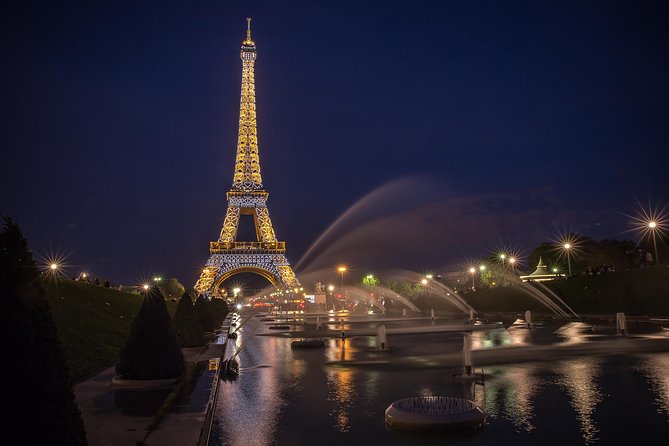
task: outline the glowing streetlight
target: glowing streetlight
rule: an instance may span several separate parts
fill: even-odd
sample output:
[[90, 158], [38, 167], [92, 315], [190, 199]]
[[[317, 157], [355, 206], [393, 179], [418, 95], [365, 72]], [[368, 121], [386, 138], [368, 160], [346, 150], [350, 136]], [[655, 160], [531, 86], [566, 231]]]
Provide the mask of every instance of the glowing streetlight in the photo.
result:
[[343, 292], [344, 290], [344, 275], [347, 271], [347, 266], [345, 265], [340, 265], [337, 269], [341, 276], [341, 288]]
[[655, 256], [655, 265], [659, 265], [659, 260], [658, 255], [656, 238], [665, 236], [668, 228], [669, 230], [669, 219], [665, 208], [652, 207], [649, 202], [648, 207], [641, 206], [636, 216], [631, 216], [634, 227], [633, 229], [641, 235], [642, 240], [648, 235], [653, 241]]
[[52, 271], [56, 271], [58, 269], [59, 265], [56, 263], [51, 263], [49, 267]]
[[431, 280], [433, 279], [433, 275], [431, 274], [427, 274], [425, 277], [426, 279]]
[[516, 257], [511, 256], [510, 258], [509, 256], [508, 262], [511, 268], [512, 272], [516, 271], [515, 270], [515, 266], [517, 261]]
[[330, 284], [328, 287], [328, 290], [331, 292], [333, 292], [335, 288], [334, 285]]
[[573, 246], [569, 243], [564, 243], [563, 246], [562, 246], [565, 251], [568, 263], [568, 271], [570, 278], [572, 274], [571, 272], [570, 255], [570, 251], [572, 247]]
[[655, 264], [659, 266], [659, 260], [656, 241], [656, 237], [655, 233], [658, 226], [657, 222], [653, 220], [652, 220], [648, 222], [648, 227], [650, 232], [652, 236], [655, 254]]
[[425, 278], [424, 277], [421, 281], [421, 283], [424, 287], [425, 286], [428, 284], [428, 280]]
[[242, 290], [238, 287], [234, 287], [236, 288], [233, 288], [234, 299], [236, 304], [238, 305], [238, 295], [241, 291]]
[[566, 234], [561, 234], [556, 242], [555, 250], [559, 251], [560, 258], [562, 255], [566, 256], [568, 265], [568, 277], [572, 276], [571, 262], [571, 258], [572, 254], [577, 256], [580, 252], [580, 245], [581, 241], [579, 238], [579, 236], [573, 233], [564, 233]]
[[475, 282], [476, 268], [472, 267], [470, 267], [469, 270], [469, 272], [472, 276], [472, 291], [476, 290], [475, 289]]
[[482, 264], [479, 266], [479, 270], [482, 272], [486, 270], [486, 266]]
[[153, 280], [154, 282], [158, 282], [162, 281], [162, 277], [158, 276], [154, 277]]
[[145, 290], [145, 292], [149, 290], [150, 286], [149, 284], [143, 284], [141, 288], [142, 288], [144, 292]]

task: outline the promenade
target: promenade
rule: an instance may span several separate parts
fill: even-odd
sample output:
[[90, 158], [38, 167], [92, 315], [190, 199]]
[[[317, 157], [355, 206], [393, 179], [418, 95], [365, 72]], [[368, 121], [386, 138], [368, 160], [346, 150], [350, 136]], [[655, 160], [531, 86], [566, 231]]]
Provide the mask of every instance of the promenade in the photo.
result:
[[151, 424], [156, 412], [160, 408], [171, 389], [163, 389], [139, 391], [112, 384], [112, 378], [115, 374], [115, 367], [109, 367], [98, 374], [74, 386], [75, 396], [81, 412], [90, 446], [117, 446], [142, 444], [147, 445], [170, 445], [197, 446], [205, 422], [211, 391], [215, 384], [216, 373], [207, 369], [209, 359], [225, 357], [225, 336], [221, 335], [204, 348], [182, 349], [186, 361], [201, 364], [196, 369], [195, 383], [191, 393], [175, 403], [154, 430], [147, 435], [147, 430]]

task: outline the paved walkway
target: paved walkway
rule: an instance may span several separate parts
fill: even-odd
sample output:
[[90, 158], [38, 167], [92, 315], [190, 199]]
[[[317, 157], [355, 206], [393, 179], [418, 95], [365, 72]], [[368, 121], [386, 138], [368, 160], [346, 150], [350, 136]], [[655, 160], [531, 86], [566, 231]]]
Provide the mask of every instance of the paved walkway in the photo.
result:
[[[206, 365], [201, 367], [193, 391], [182, 401], [178, 401], [169, 413], [164, 417], [156, 430], [145, 440], [146, 430], [171, 389], [144, 391], [129, 390], [112, 384], [111, 380], [115, 373], [114, 367], [110, 367], [97, 375], [76, 385], [74, 389], [76, 399], [82, 414], [90, 446], [135, 446], [137, 442], [144, 441], [146, 445], [174, 445], [193, 446], [197, 444], [204, 421], [208, 402], [214, 380], [214, 373], [208, 371]], [[221, 357], [225, 345], [222, 337], [209, 344], [203, 352], [202, 348], [190, 349], [183, 349], [185, 360], [191, 362], [202, 362]]]

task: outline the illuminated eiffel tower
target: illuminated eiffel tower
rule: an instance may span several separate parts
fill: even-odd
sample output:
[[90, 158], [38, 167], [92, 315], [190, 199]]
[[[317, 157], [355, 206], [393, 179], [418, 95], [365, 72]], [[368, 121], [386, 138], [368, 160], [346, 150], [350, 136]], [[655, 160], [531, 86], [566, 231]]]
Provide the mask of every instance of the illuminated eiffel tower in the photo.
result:
[[[250, 18], [247, 18], [247, 37], [242, 43], [240, 54], [242, 61], [242, 76], [239, 127], [235, 167], [232, 187], [227, 194], [228, 206], [222, 229], [218, 241], [210, 242], [210, 256], [195, 286], [198, 293], [217, 294], [220, 284], [232, 275], [243, 272], [251, 272], [261, 275], [278, 288], [294, 288], [300, 285], [285, 255], [285, 242], [278, 242], [269, 216], [266, 202], [269, 194], [265, 191], [262, 183], [259, 157], [256, 118], [254, 67], [257, 56], [255, 42], [251, 39]], [[237, 232], [241, 215], [253, 215], [256, 232], [256, 242], [237, 241]]]

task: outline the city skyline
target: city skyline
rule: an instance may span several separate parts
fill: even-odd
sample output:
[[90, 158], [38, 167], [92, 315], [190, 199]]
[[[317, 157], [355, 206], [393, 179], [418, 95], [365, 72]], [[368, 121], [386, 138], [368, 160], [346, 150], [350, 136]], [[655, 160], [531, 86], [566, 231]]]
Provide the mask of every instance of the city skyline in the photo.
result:
[[[289, 244], [288, 255], [293, 265], [342, 213], [347, 215], [330, 233], [337, 241], [317, 246], [328, 264], [347, 259], [347, 246], [368, 243], [366, 252], [376, 252], [392, 239], [395, 251], [379, 252], [381, 260], [417, 269], [445, 265], [483, 254], [501, 242], [527, 249], [565, 229], [588, 236], [639, 240], [627, 231], [638, 205], [667, 203], [665, 149], [669, 134], [662, 121], [669, 102], [667, 44], [663, 5], [642, 8], [620, 2], [601, 9], [589, 5], [504, 7], [483, 2], [485, 13], [472, 6], [426, 6], [421, 12], [390, 8], [314, 5], [189, 8], [172, 2], [159, 11], [144, 5], [98, 6], [58, 11], [18, 10], [8, 16], [10, 71], [3, 75], [6, 96], [3, 146], [8, 150], [2, 173], [2, 212], [16, 217], [35, 252], [45, 255], [50, 249], [70, 256], [71, 262], [119, 283], [158, 273], [193, 283], [208, 255], [208, 242], [218, 237], [225, 212], [225, 193], [231, 184], [237, 132], [241, 64], [238, 55], [247, 16], [252, 16], [258, 52], [256, 80], [260, 156], [278, 237]], [[377, 259], [363, 256], [361, 267]]]

